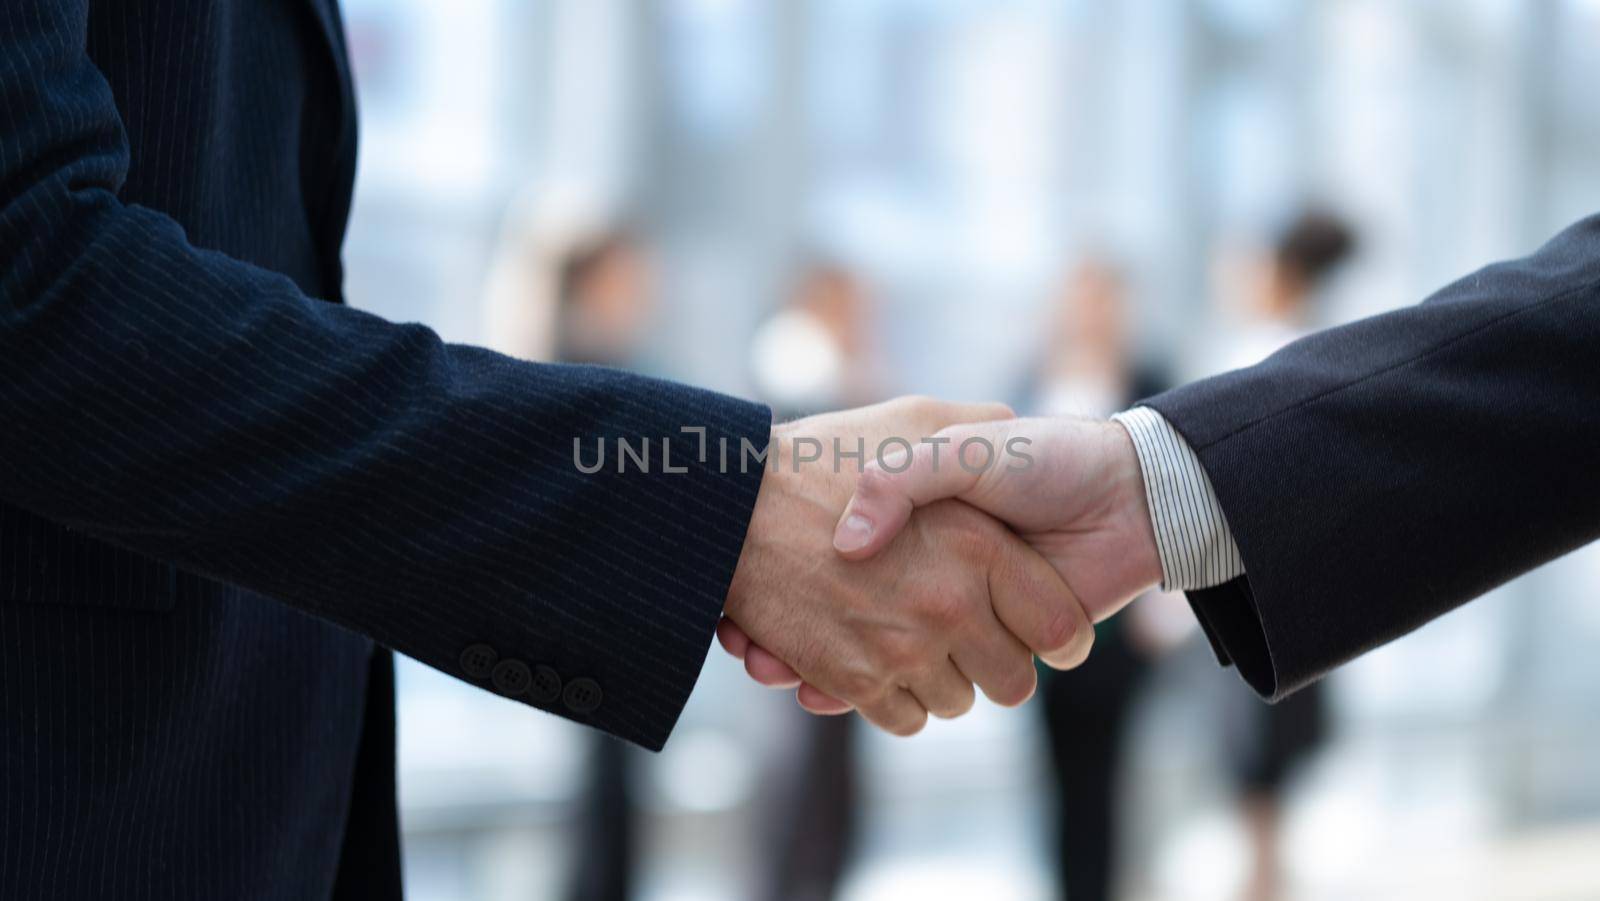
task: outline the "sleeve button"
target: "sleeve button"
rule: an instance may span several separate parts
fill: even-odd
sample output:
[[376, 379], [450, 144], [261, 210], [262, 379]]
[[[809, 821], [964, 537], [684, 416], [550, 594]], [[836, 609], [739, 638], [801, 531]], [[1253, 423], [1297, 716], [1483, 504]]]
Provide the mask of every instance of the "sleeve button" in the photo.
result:
[[489, 677], [498, 660], [498, 653], [493, 647], [482, 643], [469, 646], [462, 653], [459, 661], [462, 671], [468, 676], [475, 679], [480, 679]]
[[563, 692], [562, 699], [567, 708], [576, 713], [588, 713], [598, 708], [603, 700], [603, 694], [597, 682], [589, 678], [579, 678], [568, 683]]
[[562, 696], [563, 683], [561, 678], [554, 668], [544, 665], [534, 667], [529, 695], [532, 701], [537, 704], [548, 704], [552, 703]]
[[532, 679], [531, 673], [527, 665], [518, 660], [507, 660], [499, 662], [493, 669], [491, 680], [494, 687], [500, 693], [508, 696], [522, 694], [529, 686]]

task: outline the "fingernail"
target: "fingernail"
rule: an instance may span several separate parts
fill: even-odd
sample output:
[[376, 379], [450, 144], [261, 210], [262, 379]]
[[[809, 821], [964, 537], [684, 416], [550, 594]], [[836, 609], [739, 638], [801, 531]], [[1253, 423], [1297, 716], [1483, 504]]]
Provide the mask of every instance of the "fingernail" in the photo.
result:
[[835, 531], [834, 546], [836, 550], [846, 552], [858, 550], [866, 545], [870, 540], [874, 531], [873, 523], [866, 517], [852, 512]]

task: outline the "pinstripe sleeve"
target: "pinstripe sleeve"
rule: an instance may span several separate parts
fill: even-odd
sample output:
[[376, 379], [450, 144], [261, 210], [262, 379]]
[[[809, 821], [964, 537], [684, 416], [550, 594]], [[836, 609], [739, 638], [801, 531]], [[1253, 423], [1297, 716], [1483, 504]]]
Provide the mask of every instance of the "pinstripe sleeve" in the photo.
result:
[[1163, 572], [1163, 591], [1189, 591], [1216, 586], [1245, 574], [1240, 554], [1209, 478], [1189, 445], [1157, 411], [1142, 405], [1111, 417], [1126, 429], [1134, 444], [1144, 478], [1146, 496]]
[[[534, 365], [442, 340], [432, 332], [308, 298], [289, 277], [192, 244], [178, 223], [158, 210], [122, 201], [131, 152], [110, 86], [86, 54], [87, 0], [9, 0], [0, 6], [0, 501], [135, 553], [275, 598], [480, 686], [656, 749], [666, 740], [699, 675], [744, 541], [763, 469], [725, 466], [714, 456], [724, 445], [765, 447], [771, 424], [767, 408], [707, 392], [599, 368]], [[626, 439], [645, 459], [579, 471], [577, 448], [618, 447]], [[698, 454], [683, 429], [701, 429]]]

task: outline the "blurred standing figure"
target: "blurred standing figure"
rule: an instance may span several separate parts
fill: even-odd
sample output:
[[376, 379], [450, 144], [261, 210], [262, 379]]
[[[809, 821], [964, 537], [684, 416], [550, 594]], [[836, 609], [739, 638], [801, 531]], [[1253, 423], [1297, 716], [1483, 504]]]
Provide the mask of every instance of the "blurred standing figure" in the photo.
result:
[[1155, 385], [1136, 383], [1139, 379], [1128, 359], [1127, 324], [1127, 284], [1121, 271], [1107, 260], [1089, 259], [1071, 270], [1056, 297], [1051, 332], [1030, 388], [1030, 405], [1038, 415], [1061, 415], [1104, 416], [1123, 408], [1131, 396], [1140, 396]]
[[[579, 239], [556, 261], [553, 329], [555, 362], [592, 364], [637, 369], [645, 330], [654, 307], [654, 281], [648, 256], [630, 231], [618, 227]], [[606, 735], [585, 736], [591, 744], [587, 785], [577, 800], [579, 825], [576, 836], [570, 897], [575, 901], [625, 901], [634, 896], [639, 866], [638, 772], [649, 758], [647, 752]]]
[[654, 309], [654, 279], [650, 261], [636, 238], [626, 228], [601, 233], [575, 245], [557, 266], [556, 283], [555, 349], [560, 362], [597, 364], [622, 368], [638, 368], [644, 336]]
[[485, 344], [501, 352], [526, 359], [597, 364], [638, 370], [645, 336], [655, 305], [655, 288], [651, 262], [635, 232], [604, 211], [606, 206], [578, 192], [545, 191], [528, 193], [512, 203], [486, 283], [483, 300]]
[[[1284, 780], [1323, 740], [1326, 724], [1324, 683], [1317, 682], [1274, 705], [1264, 705], [1246, 690], [1231, 691], [1227, 697], [1236, 702], [1226, 720], [1239, 726], [1226, 730], [1232, 741], [1231, 755], [1253, 858], [1244, 897], [1250, 901], [1271, 901], [1284, 895], [1280, 834]], [[1251, 365], [1315, 329], [1318, 303], [1331, 276], [1352, 253], [1356, 242], [1352, 229], [1341, 219], [1324, 211], [1310, 210], [1298, 214], [1278, 237], [1270, 252], [1245, 268], [1244, 290], [1225, 293], [1243, 300], [1243, 321], [1233, 332], [1221, 369], [1233, 369]]]
[[[1094, 649], [1083, 665], [1068, 673], [1041, 667], [1039, 699], [1058, 791], [1055, 860], [1059, 887], [1070, 901], [1104, 901], [1112, 896], [1118, 826], [1117, 795], [1127, 719], [1153, 655], [1189, 635], [1192, 618], [1180, 597], [1174, 606], [1148, 598], [1128, 608], [1139, 617], [1117, 617], [1097, 625]], [[1053, 327], [1036, 370], [1018, 405], [1026, 415], [1104, 417], [1162, 389], [1164, 380], [1132, 364], [1127, 332], [1128, 311], [1127, 284], [1117, 266], [1092, 258], [1071, 270], [1056, 298]]]
[[[785, 744], [793, 753], [775, 755], [763, 780], [771, 794], [763, 830], [764, 882], [759, 896], [770, 901], [825, 901], [836, 896], [857, 835], [858, 783], [853, 745], [855, 716], [813, 716], [795, 708], [791, 713], [795, 740]], [[759, 328], [752, 342], [752, 370], [757, 390], [780, 419], [869, 403], [883, 399], [872, 349], [869, 295], [856, 275], [836, 264], [818, 262], [806, 267], [789, 302]]]
[[777, 415], [795, 415], [876, 402], [884, 397], [871, 337], [869, 297], [859, 278], [843, 267], [833, 263], [815, 262], [805, 268], [789, 301], [758, 329], [752, 341], [752, 370], [758, 392], [770, 399]]
[[[603, 365], [638, 370], [646, 331], [655, 305], [655, 283], [650, 259], [632, 231], [596, 215], [577, 215], [573, 209], [548, 210], [532, 198], [516, 206], [492, 272], [487, 300], [489, 341], [503, 352], [530, 359]], [[568, 894], [573, 901], [625, 901], [634, 896], [639, 868], [637, 772], [649, 757], [648, 753], [602, 733], [582, 737], [590, 746], [586, 784], [576, 799], [577, 821]]]

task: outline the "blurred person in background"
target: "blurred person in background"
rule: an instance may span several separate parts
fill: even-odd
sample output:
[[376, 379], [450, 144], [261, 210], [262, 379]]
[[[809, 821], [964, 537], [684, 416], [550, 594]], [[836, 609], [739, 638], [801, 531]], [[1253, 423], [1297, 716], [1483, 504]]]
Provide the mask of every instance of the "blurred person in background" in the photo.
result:
[[559, 260], [556, 272], [555, 350], [559, 362], [595, 364], [635, 370], [643, 368], [641, 360], [647, 332], [655, 306], [655, 280], [650, 258], [636, 234], [626, 227], [615, 227], [586, 237], [574, 243], [570, 250]]
[[[513, 207], [490, 281], [485, 305], [491, 339], [503, 351], [527, 358], [642, 371], [647, 330], [656, 305], [657, 284], [650, 256], [634, 229], [592, 208], [581, 214], [572, 208], [531, 195]], [[585, 785], [574, 800], [578, 829], [573, 842], [568, 896], [575, 901], [625, 901], [634, 896], [640, 866], [638, 782], [650, 756], [638, 748], [599, 732], [582, 736], [590, 747]]]
[[[571, 233], [564, 250], [553, 258], [554, 312], [552, 328], [555, 362], [603, 365], [638, 371], [647, 326], [655, 306], [655, 282], [649, 257], [631, 229], [613, 226], [604, 230]], [[585, 735], [591, 746], [587, 782], [575, 801], [579, 821], [573, 848], [569, 897], [575, 901], [628, 901], [635, 893], [639, 863], [639, 780], [650, 756], [640, 749], [604, 734]]]
[[1123, 268], [1109, 259], [1090, 257], [1067, 271], [1054, 298], [1047, 341], [1024, 393], [1022, 404], [1041, 415], [1070, 415], [1102, 417], [1125, 407], [1131, 397], [1140, 397], [1158, 390], [1164, 380], [1148, 368], [1135, 365], [1128, 338], [1129, 286]]
[[[848, 716], [814, 717], [795, 711], [790, 725], [795, 736], [790, 755], [769, 761], [763, 782], [770, 794], [762, 831], [762, 881], [759, 897], [773, 901], [825, 901], [836, 896], [858, 835], [859, 790], [855, 750], [855, 719]], [[817, 260], [805, 266], [785, 304], [758, 328], [752, 343], [751, 368], [759, 395], [783, 418], [854, 406], [882, 399], [871, 329], [871, 299], [860, 277], [841, 264]]]
[[[1216, 351], [1214, 372], [1252, 366], [1282, 347], [1313, 331], [1331, 278], [1353, 253], [1356, 242], [1353, 230], [1340, 216], [1310, 207], [1296, 215], [1277, 236], [1270, 249], [1240, 266], [1241, 284], [1222, 294], [1236, 306], [1240, 321], [1232, 327]], [[1251, 864], [1243, 896], [1250, 901], [1272, 901], [1284, 895], [1284, 879], [1280, 845], [1285, 782], [1324, 741], [1327, 715], [1324, 685], [1318, 682], [1274, 705], [1263, 705], [1246, 690], [1227, 693], [1225, 742], [1250, 846]]]
[[646, 338], [658, 300], [653, 262], [636, 228], [595, 192], [572, 185], [531, 187], [510, 204], [486, 279], [482, 298], [484, 343], [500, 352], [530, 360], [607, 365], [637, 371], [645, 371]]
[[[1054, 857], [1059, 888], [1070, 901], [1102, 901], [1111, 897], [1117, 857], [1119, 785], [1127, 720], [1152, 658], [1187, 636], [1192, 619], [1185, 608], [1149, 599], [1131, 607], [1130, 614], [1097, 624], [1093, 653], [1072, 674], [1041, 670], [1039, 698], [1058, 795], [1055, 811], [1056, 846]], [[1048, 342], [1018, 405], [1026, 414], [1103, 418], [1165, 388], [1165, 380], [1157, 371], [1134, 362], [1129, 339], [1129, 285], [1122, 268], [1110, 260], [1091, 257], [1070, 270], [1056, 294]]]
[[[571, 195], [551, 199], [549, 192], [531, 191], [512, 205], [486, 288], [486, 330], [490, 343], [501, 351], [524, 358], [642, 371], [646, 333], [658, 298], [653, 262], [634, 229], [592, 203], [577, 203]], [[634, 896], [639, 870], [639, 772], [649, 764], [646, 752], [603, 733], [582, 736], [590, 748], [586, 781], [574, 800], [577, 824], [567, 892], [572, 901], [625, 901]]]
[[1208, 346], [1210, 371], [1221, 371], [1252, 366], [1282, 347], [1326, 325], [1326, 298], [1332, 279], [1353, 254], [1357, 243], [1353, 228], [1344, 218], [1313, 205], [1298, 212], [1275, 234], [1270, 246], [1223, 260], [1223, 283], [1219, 295], [1228, 330], [1221, 340]]
[[871, 300], [859, 276], [841, 264], [817, 259], [803, 267], [791, 296], [780, 309], [757, 329], [751, 344], [751, 368], [758, 393], [769, 400], [779, 418], [862, 405], [880, 400], [885, 396], [871, 328]]

